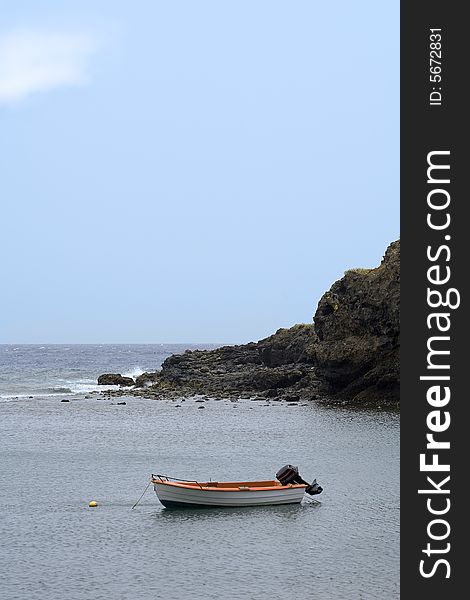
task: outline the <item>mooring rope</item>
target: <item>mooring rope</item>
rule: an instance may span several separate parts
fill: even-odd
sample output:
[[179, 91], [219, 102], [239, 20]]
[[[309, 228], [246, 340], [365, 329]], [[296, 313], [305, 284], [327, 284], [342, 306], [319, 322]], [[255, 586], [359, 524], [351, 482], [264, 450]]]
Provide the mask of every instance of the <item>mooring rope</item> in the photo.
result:
[[133, 510], [139, 503], [145, 494], [147, 490], [151, 484], [152, 483], [152, 479], [151, 478], [147, 485], [142, 494], [135, 504], [132, 507]]

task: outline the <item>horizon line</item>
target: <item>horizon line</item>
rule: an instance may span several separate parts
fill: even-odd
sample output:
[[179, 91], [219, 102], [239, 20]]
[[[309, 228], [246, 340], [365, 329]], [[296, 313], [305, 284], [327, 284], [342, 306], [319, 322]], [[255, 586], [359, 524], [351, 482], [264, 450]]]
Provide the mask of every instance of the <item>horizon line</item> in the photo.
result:
[[0, 346], [56, 346], [63, 345], [67, 346], [74, 345], [209, 345], [236, 345], [244, 342], [203, 342], [198, 342], [68, 342], [21, 342], [17, 343], [11, 342], [0, 342]]

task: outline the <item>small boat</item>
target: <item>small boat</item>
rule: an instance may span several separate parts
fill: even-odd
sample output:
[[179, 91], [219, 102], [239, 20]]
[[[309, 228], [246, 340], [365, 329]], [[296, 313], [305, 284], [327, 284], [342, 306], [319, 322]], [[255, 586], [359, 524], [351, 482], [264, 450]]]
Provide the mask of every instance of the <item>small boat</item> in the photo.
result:
[[315, 480], [312, 484], [308, 484], [299, 475], [298, 468], [291, 465], [287, 465], [276, 473], [276, 480], [221, 482], [215, 481], [203, 482], [179, 479], [164, 475], [152, 475], [152, 482], [159, 501], [167, 508], [235, 507], [292, 504], [300, 504], [305, 494], [314, 495], [321, 493], [323, 489]]

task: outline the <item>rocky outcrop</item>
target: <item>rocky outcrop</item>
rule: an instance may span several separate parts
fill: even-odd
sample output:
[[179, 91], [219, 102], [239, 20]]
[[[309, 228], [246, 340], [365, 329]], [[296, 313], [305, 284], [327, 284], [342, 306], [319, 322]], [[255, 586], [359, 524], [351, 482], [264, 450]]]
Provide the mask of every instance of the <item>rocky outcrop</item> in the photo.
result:
[[136, 385], [132, 378], [123, 376], [120, 374], [107, 373], [109, 374], [103, 374], [98, 377], [98, 385], [118, 385], [122, 387], [128, 387]]
[[161, 371], [142, 375], [136, 381], [136, 385], [145, 387], [145, 394], [166, 395], [172, 391], [187, 394], [207, 394], [220, 397], [248, 396], [255, 395], [274, 397], [291, 394], [293, 388], [303, 380], [312, 368], [312, 357], [309, 353], [316, 338], [313, 325], [297, 325], [289, 329], [280, 329], [273, 335], [256, 343], [236, 346], [227, 346], [211, 350], [198, 350], [172, 355], [164, 361]]
[[287, 329], [280, 329], [273, 335], [256, 343], [257, 350], [263, 365], [267, 367], [274, 367], [297, 364], [312, 365], [315, 363], [315, 345], [317, 341], [317, 337], [313, 325], [309, 324], [300, 324]]
[[380, 266], [374, 269], [353, 269], [346, 272], [343, 278], [336, 282], [321, 299], [314, 317], [315, 330], [319, 338], [315, 346], [317, 376], [327, 383], [326, 390], [331, 396], [347, 399], [374, 401], [398, 401], [399, 391], [400, 273], [400, 244], [398, 240], [389, 246]]
[[371, 404], [397, 402], [399, 397], [399, 362], [400, 247], [399, 241], [391, 243], [379, 267], [372, 269], [351, 269], [320, 298], [313, 324], [302, 324], [286, 329], [279, 329], [275, 334], [257, 342], [235, 346], [226, 346], [212, 350], [197, 350], [171, 356], [165, 360], [160, 371], [140, 375], [136, 380], [137, 394], [149, 397], [161, 397], [202, 394], [218, 397], [259, 397], [295, 400], [302, 399], [317, 399], [330, 402]]
[[135, 378], [135, 385], [138, 387], [149, 387], [157, 382], [159, 376], [159, 372], [145, 372]]

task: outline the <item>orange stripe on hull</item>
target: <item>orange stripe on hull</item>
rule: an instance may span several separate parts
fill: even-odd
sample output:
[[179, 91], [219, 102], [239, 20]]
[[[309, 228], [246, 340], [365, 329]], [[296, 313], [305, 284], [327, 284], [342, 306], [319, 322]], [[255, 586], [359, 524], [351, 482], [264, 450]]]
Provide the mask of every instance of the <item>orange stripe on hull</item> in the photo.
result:
[[290, 489], [306, 488], [307, 486], [303, 484], [290, 484], [283, 486], [279, 483], [275, 481], [236, 482], [200, 482], [199, 484], [193, 483], [183, 483], [154, 479], [153, 482], [158, 484], [172, 487], [196, 490], [221, 491], [221, 492], [234, 491], [278, 491]]

